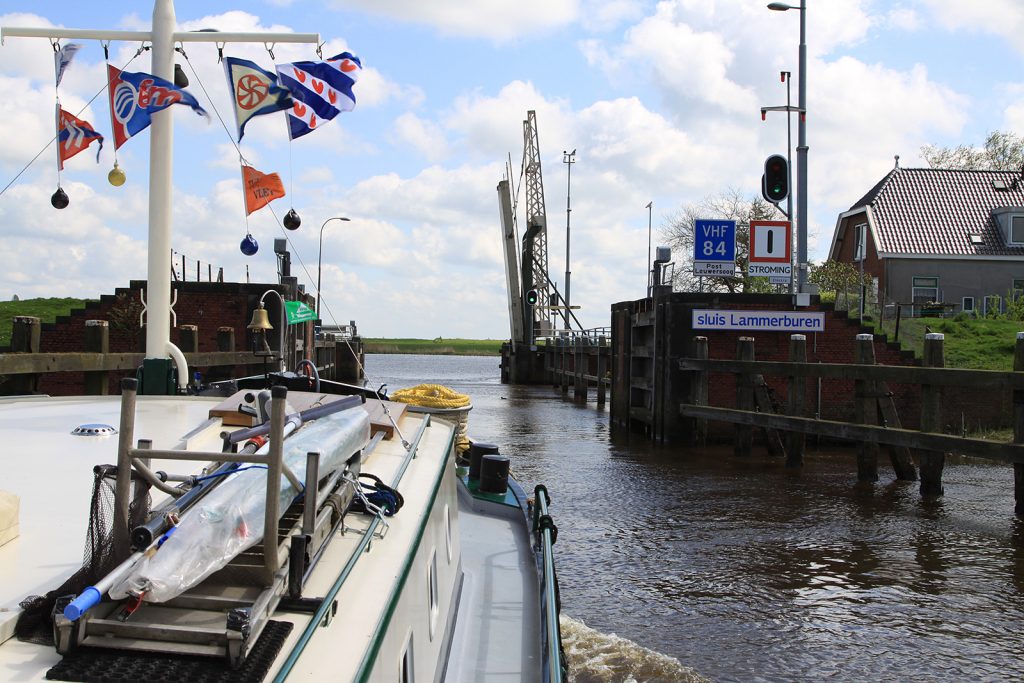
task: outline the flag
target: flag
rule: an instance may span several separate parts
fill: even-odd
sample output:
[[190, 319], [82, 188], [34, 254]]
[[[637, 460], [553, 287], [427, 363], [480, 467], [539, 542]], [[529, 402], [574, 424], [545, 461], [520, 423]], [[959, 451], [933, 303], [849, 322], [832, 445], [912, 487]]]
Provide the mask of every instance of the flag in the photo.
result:
[[121, 71], [108, 64], [108, 90], [111, 114], [111, 120], [115, 141], [116, 150], [129, 138], [140, 132], [150, 125], [152, 114], [175, 104], [184, 104], [189, 106], [200, 115], [209, 118], [207, 114], [192, 95], [168, 81], [144, 72], [133, 73]]
[[288, 325], [311, 321], [317, 318], [315, 311], [301, 301], [285, 301], [286, 321]]
[[99, 159], [99, 154], [103, 146], [103, 136], [99, 133], [87, 122], [78, 118], [62, 109], [58, 103], [57, 108], [57, 130], [58, 164], [59, 169], [63, 170], [64, 162], [85, 149], [94, 141], [99, 141], [99, 148], [97, 152], [97, 163]]
[[59, 50], [55, 50], [54, 56], [55, 60], [56, 86], [60, 85], [64, 71], [70, 63], [79, 49], [84, 45], [71, 43], [64, 46]]
[[290, 90], [295, 103], [288, 115], [289, 135], [293, 140], [314, 130], [323, 123], [330, 120], [343, 111], [351, 111], [356, 104], [352, 90], [361, 69], [361, 60], [347, 52], [343, 52], [325, 61], [305, 61], [276, 65], [281, 84]]
[[233, 96], [235, 113], [239, 141], [243, 138], [245, 124], [253, 117], [291, 108], [294, 104], [289, 90], [279, 85], [276, 74], [265, 71], [253, 62], [228, 56], [225, 60], [225, 70]]
[[251, 214], [274, 200], [285, 196], [284, 188], [280, 177], [275, 173], [265, 174], [248, 165], [242, 165], [243, 187], [247, 215]]

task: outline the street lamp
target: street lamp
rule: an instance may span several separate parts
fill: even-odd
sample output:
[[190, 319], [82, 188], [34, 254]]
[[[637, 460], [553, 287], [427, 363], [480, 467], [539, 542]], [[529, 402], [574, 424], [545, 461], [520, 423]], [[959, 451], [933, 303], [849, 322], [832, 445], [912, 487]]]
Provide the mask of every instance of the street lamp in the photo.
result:
[[652, 283], [651, 242], [652, 210], [653, 200], [646, 205], [649, 214], [648, 227], [648, 248], [647, 271], [647, 296], [650, 297], [652, 292]]
[[347, 222], [351, 220], [347, 217], [332, 217], [325, 220], [321, 227], [319, 239], [318, 262], [317, 291], [316, 308], [316, 312], [318, 319], [320, 316], [321, 286], [322, 247], [323, 231], [326, 224], [332, 220], [338, 220]]
[[799, 118], [798, 123], [797, 167], [797, 182], [798, 202], [797, 211], [798, 267], [798, 278], [797, 293], [806, 292], [807, 268], [807, 163], [808, 149], [806, 137], [806, 0], [804, 0], [798, 6], [780, 2], [772, 2], [767, 5], [768, 9], [776, 11], [800, 10], [799, 62], [798, 67], [799, 80], [798, 99]]
[[566, 238], [566, 261], [565, 284], [565, 292], [564, 299], [565, 307], [564, 317], [567, 329], [570, 328], [569, 320], [570, 302], [570, 227], [571, 205], [570, 197], [571, 183], [571, 169], [572, 165], [575, 161], [576, 149], [571, 152], [563, 151], [563, 163], [566, 163], [568, 168], [567, 183], [567, 209]]

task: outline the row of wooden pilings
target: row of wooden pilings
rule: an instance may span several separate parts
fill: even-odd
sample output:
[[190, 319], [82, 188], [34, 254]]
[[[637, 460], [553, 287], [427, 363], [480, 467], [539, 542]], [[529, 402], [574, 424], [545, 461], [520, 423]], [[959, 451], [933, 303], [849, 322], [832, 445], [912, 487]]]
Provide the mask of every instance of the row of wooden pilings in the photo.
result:
[[545, 370], [550, 373], [553, 387], [560, 390], [563, 395], [567, 395], [571, 384], [574, 400], [589, 401], [589, 392], [591, 384], [595, 385], [597, 405], [602, 406], [606, 403], [608, 386], [610, 386], [610, 355], [611, 349], [606, 331], [602, 330], [598, 331], [589, 331], [569, 337], [559, 337], [549, 341], [545, 349]]
[[[144, 354], [139, 352], [111, 353], [109, 321], [100, 319], [91, 319], [84, 322], [81, 352], [41, 354], [41, 323], [37, 316], [18, 316], [13, 319], [10, 353], [0, 355], [0, 375], [5, 377], [1, 393], [8, 395], [37, 393], [40, 374], [78, 371], [83, 373], [82, 393], [86, 395], [105, 395], [109, 392], [110, 372], [134, 371], [140, 364]], [[340, 335], [325, 335], [325, 339], [315, 339], [311, 348], [305, 349], [301, 339], [290, 339], [290, 347], [284, 351], [291, 367], [308, 355], [326, 379], [359, 384], [364, 377], [362, 344], [359, 338], [335, 339]], [[267, 361], [249, 351], [237, 350], [235, 328], [223, 325], [217, 329], [216, 352], [199, 352], [199, 326], [184, 324], [178, 327], [177, 345], [193, 368], [230, 368], [234, 366], [262, 366]]]
[[[1016, 515], [1024, 517], [1024, 332], [1017, 333], [1013, 372], [945, 369], [943, 334], [929, 333], [924, 339], [923, 366], [877, 366], [871, 333], [856, 335], [854, 364], [807, 363], [806, 335], [794, 334], [790, 338], [788, 362], [754, 362], [754, 337], [738, 338], [735, 361], [709, 360], [707, 337], [694, 337], [694, 356], [680, 361], [681, 370], [693, 372], [689, 402], [680, 405], [680, 415], [691, 420], [693, 442], [699, 446], [706, 441], [708, 419], [735, 423], [735, 453], [739, 456], [750, 456], [755, 426], [764, 429], [770, 453], [784, 454], [787, 467], [802, 467], [807, 433], [857, 442], [858, 481], [877, 482], [880, 445], [886, 446], [897, 480], [917, 480], [911, 449], [917, 452], [921, 496], [932, 497], [944, 494], [942, 477], [947, 451], [1013, 464]], [[943, 434], [942, 425], [943, 388], [947, 386], [1010, 391], [1013, 398], [1013, 444]], [[850, 423], [804, 417], [807, 379], [811, 377], [854, 380], [854, 412]], [[887, 382], [920, 386], [920, 430], [903, 429]], [[709, 377], [712, 371], [736, 373], [736, 409], [709, 407]], [[774, 415], [764, 375], [788, 376], [785, 415]]]

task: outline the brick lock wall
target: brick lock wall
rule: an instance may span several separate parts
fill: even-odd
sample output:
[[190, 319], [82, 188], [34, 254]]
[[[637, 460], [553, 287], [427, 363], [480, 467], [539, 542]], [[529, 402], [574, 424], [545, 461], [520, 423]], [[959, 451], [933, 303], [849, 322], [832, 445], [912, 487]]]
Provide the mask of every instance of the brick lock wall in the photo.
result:
[[[270, 288], [286, 293], [281, 286], [272, 284], [240, 283], [178, 282], [172, 285], [178, 296], [174, 308], [178, 325], [197, 325], [200, 352], [218, 351], [217, 340], [218, 328], [225, 326], [234, 328], [236, 351], [247, 348], [247, 326], [261, 295]], [[82, 352], [84, 348], [85, 321], [92, 319], [109, 321], [109, 349], [111, 353], [145, 352], [145, 329], [138, 327], [138, 310], [141, 305], [140, 292], [146, 288], [146, 281], [131, 281], [129, 288], [118, 288], [113, 295], [103, 295], [98, 302], [88, 302], [85, 307], [42, 326], [40, 338], [40, 351], [44, 353]], [[52, 373], [40, 377], [38, 392], [53, 395], [77, 395], [83, 392], [84, 373]], [[110, 372], [109, 392], [118, 395], [120, 378], [124, 376], [134, 376], [134, 372]], [[171, 327], [171, 341], [179, 345], [178, 328]], [[205, 373], [206, 368], [191, 368]], [[230, 372], [231, 368], [222, 368], [222, 372]]]

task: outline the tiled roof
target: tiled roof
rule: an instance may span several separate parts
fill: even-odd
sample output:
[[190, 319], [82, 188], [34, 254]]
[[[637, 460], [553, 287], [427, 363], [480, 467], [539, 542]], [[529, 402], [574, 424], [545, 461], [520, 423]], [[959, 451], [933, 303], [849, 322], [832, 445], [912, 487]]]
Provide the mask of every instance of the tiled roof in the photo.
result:
[[[1024, 258], [1024, 247], [1008, 247], [990, 211], [1000, 207], [1024, 207], [1024, 179], [1018, 171], [992, 171], [895, 168], [851, 208], [856, 209], [870, 204], [874, 218], [879, 252], [897, 254], [972, 255], [1016, 255]], [[970, 235], [982, 235], [981, 244], [973, 244]], [[1007, 189], [997, 190], [992, 181], [1001, 181]]]

